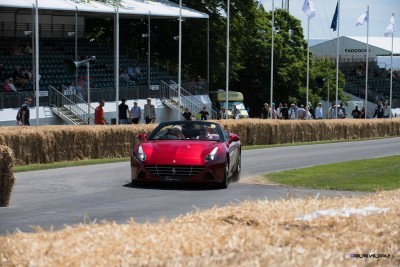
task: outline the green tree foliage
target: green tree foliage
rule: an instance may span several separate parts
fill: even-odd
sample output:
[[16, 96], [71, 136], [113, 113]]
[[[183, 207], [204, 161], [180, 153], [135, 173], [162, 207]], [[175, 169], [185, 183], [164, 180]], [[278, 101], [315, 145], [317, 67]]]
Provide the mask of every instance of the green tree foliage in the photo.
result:
[[[231, 0], [230, 11], [230, 51], [229, 88], [243, 93], [245, 97], [245, 103], [250, 109], [250, 116], [259, 116], [263, 103], [270, 102], [272, 30], [271, 26], [272, 12], [266, 12], [263, 8], [257, 9], [257, 4], [252, 0]], [[207, 79], [207, 28], [209, 23], [210, 71], [210, 90], [225, 89], [226, 85], [226, 44], [227, 30], [226, 7], [227, 1], [215, 0], [184, 0], [183, 5], [205, 13], [209, 15], [209, 20], [185, 18], [182, 23], [182, 79], [189, 80], [198, 75]], [[276, 9], [275, 16], [273, 87], [273, 100], [277, 103], [289, 103], [296, 100], [299, 104], [306, 104], [306, 87], [307, 47], [300, 21], [284, 10]], [[151, 48], [152, 62], [159, 62], [167, 66], [171, 70], [176, 72], [178, 65], [178, 41], [173, 38], [179, 34], [178, 19], [167, 19], [151, 18]], [[147, 18], [134, 19], [121, 17], [120, 22], [120, 45], [144, 54], [147, 52], [147, 39], [141, 37], [141, 33], [147, 33]], [[314, 62], [311, 56], [310, 65], [309, 99], [314, 105], [319, 101], [327, 96], [327, 83], [321, 88], [317, 88], [314, 78], [336, 76], [335, 67], [332, 62], [324, 60]], [[104, 40], [113, 44], [113, 18], [105, 19], [89, 19], [86, 24], [89, 30], [91, 38], [95, 40]], [[330, 100], [335, 99], [335, 79], [330, 79]], [[339, 81], [339, 88], [343, 86], [344, 80], [341, 74]], [[109, 3], [114, 0], [102, 0]], [[172, 2], [179, 3], [179, 0], [172, 0]]]

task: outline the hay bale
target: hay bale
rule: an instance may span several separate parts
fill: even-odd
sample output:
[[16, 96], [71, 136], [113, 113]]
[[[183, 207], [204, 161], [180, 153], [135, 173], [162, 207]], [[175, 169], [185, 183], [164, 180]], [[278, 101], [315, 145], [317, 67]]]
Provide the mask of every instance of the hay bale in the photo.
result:
[[10, 203], [11, 194], [15, 181], [15, 177], [12, 171], [12, 168], [14, 163], [12, 150], [6, 146], [0, 145], [0, 206], [8, 206]]
[[[400, 262], [400, 224], [398, 219], [400, 215], [400, 190], [348, 198], [340, 197], [320, 199], [315, 198], [297, 199], [290, 198], [280, 201], [249, 201], [236, 205], [196, 212], [181, 216], [171, 221], [161, 220], [157, 223], [136, 224], [133, 220], [126, 224], [119, 225], [113, 222], [80, 225], [53, 232], [46, 232], [41, 230], [36, 233], [15, 233], [0, 238], [0, 258], [4, 266], [198, 266], [398, 266]], [[363, 209], [371, 205], [381, 209], [385, 209], [385, 213], [373, 213], [364, 216], [353, 214], [349, 216], [323, 216], [310, 220], [299, 220], [298, 218], [317, 211], [338, 210], [345, 208]], [[371, 257], [361, 258], [351, 257], [355, 254], [365, 254], [372, 255], [385, 254], [391, 257], [377, 258]]]

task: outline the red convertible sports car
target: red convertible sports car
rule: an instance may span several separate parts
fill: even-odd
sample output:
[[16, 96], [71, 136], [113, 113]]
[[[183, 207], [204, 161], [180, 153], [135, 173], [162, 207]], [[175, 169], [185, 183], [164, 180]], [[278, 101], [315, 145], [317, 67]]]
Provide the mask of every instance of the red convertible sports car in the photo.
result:
[[184, 183], [205, 184], [213, 184], [223, 188], [227, 188], [229, 183], [230, 178], [238, 179], [241, 171], [241, 143], [238, 135], [226, 131], [217, 123], [205, 121], [172, 121], [160, 123], [149, 136], [140, 133], [139, 137], [140, 143], [133, 148], [131, 159], [131, 178], [133, 183], [148, 182]]

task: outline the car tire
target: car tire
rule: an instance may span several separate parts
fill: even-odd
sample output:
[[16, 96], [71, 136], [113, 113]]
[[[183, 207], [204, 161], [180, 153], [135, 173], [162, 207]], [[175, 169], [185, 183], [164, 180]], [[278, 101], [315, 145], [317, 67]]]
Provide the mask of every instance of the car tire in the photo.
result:
[[235, 172], [232, 177], [232, 179], [234, 179], [236, 181], [240, 179], [241, 167], [241, 153], [239, 153], [237, 167]]
[[229, 183], [229, 162], [227, 158], [225, 161], [224, 174], [224, 178], [222, 182], [219, 187], [222, 189], [226, 189], [228, 187]]

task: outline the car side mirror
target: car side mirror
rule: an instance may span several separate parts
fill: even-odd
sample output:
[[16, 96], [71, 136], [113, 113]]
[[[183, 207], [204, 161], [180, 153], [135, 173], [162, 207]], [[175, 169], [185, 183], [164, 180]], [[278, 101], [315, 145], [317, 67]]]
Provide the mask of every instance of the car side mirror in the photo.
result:
[[229, 140], [228, 143], [229, 144], [233, 143], [231, 142], [236, 142], [240, 140], [239, 136], [235, 134], [230, 134]]
[[138, 138], [141, 143], [143, 142], [146, 142], [147, 140], [147, 134], [145, 133], [141, 134], [140, 135], [139, 133]]

